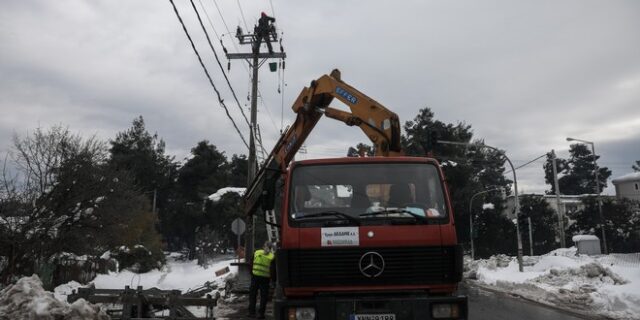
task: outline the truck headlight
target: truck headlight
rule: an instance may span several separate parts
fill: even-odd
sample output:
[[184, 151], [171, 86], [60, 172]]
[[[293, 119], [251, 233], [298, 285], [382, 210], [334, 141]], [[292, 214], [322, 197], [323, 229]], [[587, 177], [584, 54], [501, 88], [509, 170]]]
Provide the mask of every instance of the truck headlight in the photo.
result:
[[316, 315], [315, 309], [311, 307], [304, 307], [300, 308], [290, 308], [288, 311], [288, 320], [314, 320]]
[[438, 319], [442, 319], [459, 318], [459, 308], [458, 304], [452, 303], [443, 303], [439, 304], [432, 304], [432, 317]]

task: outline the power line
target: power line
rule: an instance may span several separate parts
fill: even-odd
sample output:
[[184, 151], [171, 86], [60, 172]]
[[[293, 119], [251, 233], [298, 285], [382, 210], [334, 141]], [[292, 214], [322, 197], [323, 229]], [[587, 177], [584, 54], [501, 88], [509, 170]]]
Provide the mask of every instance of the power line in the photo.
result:
[[229, 80], [227, 75], [220, 61], [216, 51], [213, 46], [210, 39], [209, 35], [202, 21], [198, 11], [193, 1], [194, 0], [190, 0], [190, 1], [195, 12], [198, 20], [205, 35], [208, 43], [210, 47], [213, 52], [218, 65], [228, 85], [245, 121], [250, 128], [250, 124], [248, 119], [244, 112], [244, 111]]
[[213, 30], [215, 35], [218, 40], [221, 41], [221, 39], [215, 28], [209, 15], [205, 7], [202, 3], [201, 0], [198, 0], [202, 9], [204, 12], [210, 25]]
[[[217, 0], [213, 0], [213, 2], [217, 10], [226, 29], [228, 34], [231, 34], [231, 32], [227, 25], [223, 15], [222, 14], [220, 9], [216, 1]], [[232, 42], [234, 45], [235, 47], [235, 44], [236, 43]]]
[[245, 26], [245, 29], [248, 33], [249, 29], [248, 26], [246, 22], [244, 14], [239, 0], [236, 0], [236, 1], [238, 5], [243, 22]]
[[[547, 153], [544, 154], [526, 163], [515, 168], [514, 169], [516, 170], [526, 166], [548, 155], [547, 154]], [[505, 172], [505, 174], [509, 173], [513, 170], [508, 170], [510, 171]]]
[[268, 118], [269, 118], [276, 131], [278, 131], [278, 128], [271, 113], [269, 109], [264, 102], [264, 100], [260, 91], [259, 89], [258, 92], [258, 96], [264, 109], [267, 111]]
[[272, 16], [275, 17], [275, 12], [272, 0], [268, 0], [270, 1], [271, 10], [272, 12]]
[[230, 114], [223, 100], [220, 95], [220, 93], [215, 86], [211, 77], [203, 62], [201, 57], [195, 46], [193, 41], [173, 1], [174, 0], [169, 0], [178, 19], [193, 49], [204, 72], [208, 79], [210, 84], [216, 93], [218, 100], [219, 104], [223, 107], [227, 116], [230, 120], [246, 147], [250, 148], [241, 132]]

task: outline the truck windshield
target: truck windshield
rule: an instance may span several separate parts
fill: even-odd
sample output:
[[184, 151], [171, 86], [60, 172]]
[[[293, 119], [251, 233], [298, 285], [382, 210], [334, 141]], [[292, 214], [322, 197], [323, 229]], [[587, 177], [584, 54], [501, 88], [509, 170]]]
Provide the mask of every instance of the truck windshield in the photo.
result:
[[426, 223], [448, 217], [440, 178], [435, 165], [423, 163], [368, 163], [365, 164], [315, 165], [299, 166], [293, 171], [289, 202], [289, 215], [291, 220], [296, 222], [309, 221], [342, 221], [346, 223], [366, 223], [387, 222], [391, 220], [395, 223]]

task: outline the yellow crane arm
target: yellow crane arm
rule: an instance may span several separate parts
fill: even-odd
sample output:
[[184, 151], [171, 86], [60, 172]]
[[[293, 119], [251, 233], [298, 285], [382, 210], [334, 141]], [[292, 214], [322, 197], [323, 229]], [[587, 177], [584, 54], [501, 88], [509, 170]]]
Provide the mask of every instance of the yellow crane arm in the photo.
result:
[[[295, 122], [282, 135], [245, 194], [246, 205], [245, 212], [250, 215], [256, 210], [261, 195], [271, 193], [269, 185], [273, 183], [279, 174], [285, 171], [295, 155], [315, 126], [323, 114], [330, 118], [341, 121], [350, 126], [358, 126], [373, 143], [376, 156], [394, 156], [403, 155], [400, 139], [401, 134], [398, 116], [374, 100], [342, 81], [339, 70], [335, 69], [328, 75], [324, 75], [318, 79], [311, 82], [310, 86], [303, 89], [292, 106], [293, 111], [297, 114]], [[335, 97], [348, 106], [351, 112], [328, 107]]]

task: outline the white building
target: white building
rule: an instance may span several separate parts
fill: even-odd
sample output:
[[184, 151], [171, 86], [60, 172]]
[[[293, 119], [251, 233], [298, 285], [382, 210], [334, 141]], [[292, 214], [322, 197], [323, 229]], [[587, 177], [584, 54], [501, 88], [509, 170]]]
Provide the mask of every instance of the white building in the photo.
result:
[[633, 200], [640, 200], [640, 172], [634, 172], [622, 176], [612, 180], [613, 185], [614, 183], [617, 198], [625, 198]]

